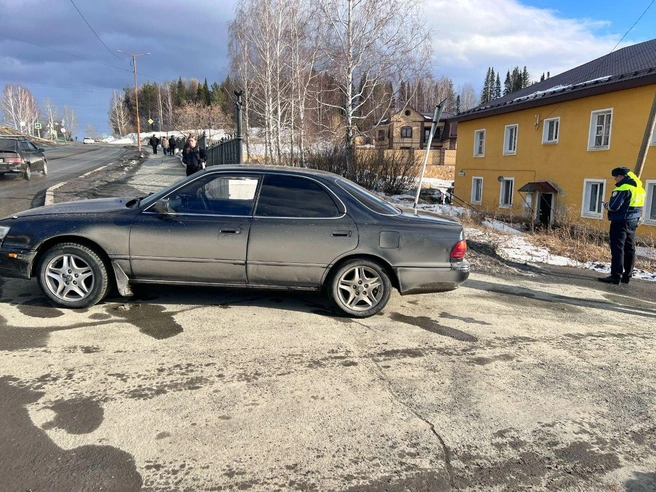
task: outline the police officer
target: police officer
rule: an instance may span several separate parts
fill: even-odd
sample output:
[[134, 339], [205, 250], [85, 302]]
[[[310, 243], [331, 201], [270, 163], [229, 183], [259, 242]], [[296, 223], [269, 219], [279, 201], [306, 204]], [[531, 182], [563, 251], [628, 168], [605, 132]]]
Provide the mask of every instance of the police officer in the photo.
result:
[[611, 275], [607, 277], [599, 278], [601, 282], [614, 284], [629, 283], [632, 274], [635, 261], [635, 245], [634, 241], [636, 229], [641, 216], [646, 194], [640, 179], [626, 167], [619, 167], [612, 170], [611, 174], [615, 180], [616, 185], [608, 202], [604, 203], [604, 208], [607, 209], [610, 222]]

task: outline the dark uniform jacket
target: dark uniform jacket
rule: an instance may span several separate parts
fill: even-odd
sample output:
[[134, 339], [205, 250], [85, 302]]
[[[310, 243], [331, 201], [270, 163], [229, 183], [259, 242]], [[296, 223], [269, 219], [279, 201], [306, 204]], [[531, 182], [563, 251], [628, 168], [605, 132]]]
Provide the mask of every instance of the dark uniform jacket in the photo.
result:
[[[632, 192], [629, 189], [619, 190], [615, 189], [612, 193], [607, 206], [608, 214], [608, 219], [611, 221], [622, 220], [640, 220], [642, 208], [640, 207], [631, 207], [630, 204]], [[620, 188], [624, 183], [634, 187], [638, 186], [635, 180], [629, 176], [625, 176], [622, 180], [617, 183], [616, 188]]]

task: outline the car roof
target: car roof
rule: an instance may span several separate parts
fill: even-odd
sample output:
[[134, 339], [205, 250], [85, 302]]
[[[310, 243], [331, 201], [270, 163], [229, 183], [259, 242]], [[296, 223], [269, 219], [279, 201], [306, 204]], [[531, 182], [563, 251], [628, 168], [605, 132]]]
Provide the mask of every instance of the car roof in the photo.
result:
[[305, 176], [310, 176], [326, 178], [342, 178], [339, 175], [326, 171], [315, 169], [295, 167], [293, 166], [277, 166], [261, 165], [239, 164], [235, 164], [233, 165], [222, 165], [212, 166], [207, 169], [217, 172], [231, 172], [235, 171], [244, 172], [262, 172], [286, 174], [295, 174]]

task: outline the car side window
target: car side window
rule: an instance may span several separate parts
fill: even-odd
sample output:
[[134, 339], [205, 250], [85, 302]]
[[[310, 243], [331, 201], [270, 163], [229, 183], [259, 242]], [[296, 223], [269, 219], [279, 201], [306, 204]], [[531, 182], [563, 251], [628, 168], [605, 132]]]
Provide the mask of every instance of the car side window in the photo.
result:
[[211, 215], [250, 216], [253, 210], [255, 196], [259, 180], [252, 176], [224, 176], [208, 175], [194, 181], [170, 195], [168, 199], [168, 207], [171, 212], [177, 213]]
[[21, 150], [28, 151], [32, 151], [32, 149], [30, 147], [29, 142], [25, 141], [21, 141], [20, 144], [20, 146]]
[[27, 142], [29, 150], [33, 152], [38, 152], [38, 148], [32, 143], [31, 142]]
[[305, 218], [306, 217], [335, 217], [340, 215], [340, 211], [335, 202], [323, 186], [313, 180], [303, 177], [280, 175], [265, 175], [256, 210], [256, 216]]

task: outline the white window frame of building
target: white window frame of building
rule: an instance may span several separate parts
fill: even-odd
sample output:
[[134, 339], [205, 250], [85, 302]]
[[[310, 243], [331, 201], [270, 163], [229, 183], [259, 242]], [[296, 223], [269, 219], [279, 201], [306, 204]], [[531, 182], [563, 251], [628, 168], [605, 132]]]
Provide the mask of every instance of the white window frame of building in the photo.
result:
[[643, 212], [644, 223], [650, 225], [656, 225], [656, 180], [646, 180], [644, 184], [644, 188], [646, 192], [646, 198], [644, 207]]
[[[586, 218], [603, 219], [604, 209], [602, 203], [605, 197], [607, 179], [584, 179], [583, 197], [582, 200], [581, 216]], [[595, 189], [596, 186], [596, 194], [598, 198], [597, 204], [594, 208], [590, 207], [590, 203], [591, 195]]]
[[512, 125], [506, 125], [505, 128], [504, 134], [503, 155], [515, 155], [517, 150], [518, 128], [518, 124], [514, 124]]
[[474, 157], [485, 157], [485, 143], [486, 129], [479, 129], [474, 132]]
[[[502, 208], [511, 208], [513, 204], [513, 197], [515, 190], [514, 184], [515, 178], [505, 178], [505, 177], [500, 180], [500, 184], [499, 207]], [[504, 197], [507, 195], [506, 190], [507, 186], [511, 186], [511, 192], [509, 198], [509, 202], [504, 202]]]
[[610, 150], [612, 128], [613, 108], [608, 108], [606, 109], [593, 111], [591, 112], [589, 136], [588, 147], [588, 151], [606, 150]]
[[[471, 200], [471, 203], [479, 205], [482, 204], [483, 184], [483, 177], [472, 176]], [[477, 187], [476, 183], [480, 183], [477, 189]], [[477, 190], [479, 196], [477, 198]]]
[[543, 123], [543, 133], [542, 144], [557, 144], [559, 137], [560, 117], [545, 119]]

